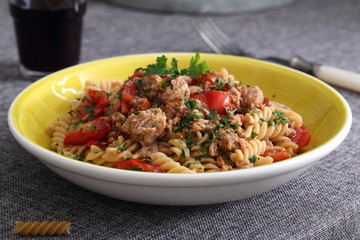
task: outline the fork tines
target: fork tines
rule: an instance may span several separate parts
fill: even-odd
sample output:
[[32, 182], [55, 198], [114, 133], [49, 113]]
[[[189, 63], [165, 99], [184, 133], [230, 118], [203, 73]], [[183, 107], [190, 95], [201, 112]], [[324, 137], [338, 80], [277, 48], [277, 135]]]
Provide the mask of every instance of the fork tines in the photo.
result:
[[201, 17], [193, 21], [193, 26], [198, 33], [202, 38], [209, 46], [213, 51], [219, 54], [245, 55], [249, 55], [244, 51], [235, 43], [227, 37], [225, 33], [223, 33], [213, 21], [210, 17]]

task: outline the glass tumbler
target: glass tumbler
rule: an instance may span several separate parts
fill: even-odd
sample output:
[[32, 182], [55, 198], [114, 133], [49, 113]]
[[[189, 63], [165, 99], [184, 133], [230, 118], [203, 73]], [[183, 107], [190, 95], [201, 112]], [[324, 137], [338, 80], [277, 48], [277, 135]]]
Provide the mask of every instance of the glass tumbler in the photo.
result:
[[20, 71], [25, 78], [36, 79], [53, 72], [79, 63], [81, 44], [83, 17], [86, 11], [86, 0], [9, 0], [9, 4], [10, 12], [13, 17], [19, 57]]

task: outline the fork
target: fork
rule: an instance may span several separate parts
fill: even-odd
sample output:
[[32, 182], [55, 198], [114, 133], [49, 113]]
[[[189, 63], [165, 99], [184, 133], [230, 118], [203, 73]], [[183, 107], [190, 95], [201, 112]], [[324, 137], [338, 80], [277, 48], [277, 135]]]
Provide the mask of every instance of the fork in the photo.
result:
[[[341, 69], [307, 61], [301, 57], [297, 56], [294, 57], [289, 60], [271, 56], [267, 56], [269, 57], [257, 58], [258, 59], [275, 63], [287, 66], [312, 75], [327, 83], [354, 91], [360, 92], [360, 75], [356, 73]], [[237, 44], [233, 41], [223, 32], [219, 28], [209, 17], [199, 17], [198, 19], [193, 21], [192, 24], [194, 28], [200, 36], [216, 54], [225, 54], [249, 57], [251, 58], [255, 58], [255, 56], [245, 51]]]

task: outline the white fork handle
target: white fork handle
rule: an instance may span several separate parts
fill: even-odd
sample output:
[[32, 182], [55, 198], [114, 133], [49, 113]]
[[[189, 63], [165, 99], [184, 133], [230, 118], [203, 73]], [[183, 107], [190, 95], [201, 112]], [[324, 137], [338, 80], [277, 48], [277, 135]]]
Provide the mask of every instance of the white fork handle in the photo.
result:
[[360, 92], [360, 74], [340, 69], [337, 68], [310, 62], [300, 57], [296, 56], [290, 60], [289, 65], [294, 68], [299, 70], [313, 75], [321, 80], [330, 84], [334, 85], [354, 91]]
[[345, 88], [351, 90], [355, 91], [360, 92], [360, 74], [340, 69], [337, 68], [324, 65], [322, 65], [314, 69], [314, 76], [330, 84]]

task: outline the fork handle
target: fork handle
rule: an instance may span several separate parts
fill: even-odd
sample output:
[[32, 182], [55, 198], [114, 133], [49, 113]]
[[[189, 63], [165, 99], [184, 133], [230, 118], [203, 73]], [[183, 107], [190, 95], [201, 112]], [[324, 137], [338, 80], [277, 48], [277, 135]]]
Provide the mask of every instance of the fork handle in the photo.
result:
[[299, 70], [313, 75], [321, 80], [330, 84], [334, 85], [354, 91], [360, 92], [360, 74], [337, 68], [325, 65], [309, 62], [300, 57], [296, 56], [290, 60], [289, 65], [294, 68]]

